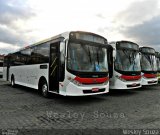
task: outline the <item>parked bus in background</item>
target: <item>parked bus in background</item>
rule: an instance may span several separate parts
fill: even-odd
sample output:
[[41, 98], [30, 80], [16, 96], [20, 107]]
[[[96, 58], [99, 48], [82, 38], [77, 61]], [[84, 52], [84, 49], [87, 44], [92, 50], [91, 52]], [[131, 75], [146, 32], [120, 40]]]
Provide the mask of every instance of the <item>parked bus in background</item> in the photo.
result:
[[150, 85], [157, 84], [158, 82], [157, 73], [157, 69], [156, 56], [155, 49], [150, 47], [140, 47], [141, 59], [141, 71], [142, 79], [141, 84], [144, 85]]
[[3, 74], [3, 65], [4, 55], [0, 55], [0, 78], [2, 78]]
[[108, 66], [113, 68], [110, 69], [109, 67], [110, 75], [110, 88], [113, 89], [130, 89], [137, 88], [141, 87], [141, 72], [140, 63], [139, 50], [139, 46], [135, 43], [128, 41], [114, 41], [116, 42], [112, 42], [108, 43], [113, 47], [113, 63]]
[[108, 70], [107, 53], [110, 52], [107, 48], [108, 46], [107, 39], [99, 35], [93, 33], [77, 31], [72, 31], [70, 32], [66, 32], [38, 43], [36, 43], [21, 50], [6, 56], [4, 64], [5, 68], [4, 73], [4, 79], [10, 81], [12, 86], [16, 86], [14, 85], [17, 84], [33, 88], [41, 91], [44, 97], [48, 97], [49, 93], [54, 93], [67, 96], [75, 96], [90, 95], [107, 93], [109, 90], [109, 79]]
[[156, 56], [157, 64], [157, 73], [158, 81], [160, 81], [160, 52], [156, 52]]

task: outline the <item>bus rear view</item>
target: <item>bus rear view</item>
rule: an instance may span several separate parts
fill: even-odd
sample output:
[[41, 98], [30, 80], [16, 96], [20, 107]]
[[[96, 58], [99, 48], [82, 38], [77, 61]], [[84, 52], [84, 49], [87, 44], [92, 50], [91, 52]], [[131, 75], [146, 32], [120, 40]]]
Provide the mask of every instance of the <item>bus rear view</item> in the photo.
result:
[[149, 47], [142, 47], [140, 48], [141, 58], [141, 71], [142, 79], [141, 84], [144, 85], [151, 85], [156, 84], [158, 83], [157, 72], [157, 66], [155, 54], [155, 50], [153, 48]]
[[113, 89], [130, 89], [137, 88], [141, 87], [141, 70], [140, 65], [139, 50], [139, 46], [136, 44], [132, 42], [128, 41], [117, 41], [115, 42], [111, 42], [110, 44], [113, 48], [113, 69], [112, 74], [113, 74], [111, 78], [110, 79], [110, 88]]

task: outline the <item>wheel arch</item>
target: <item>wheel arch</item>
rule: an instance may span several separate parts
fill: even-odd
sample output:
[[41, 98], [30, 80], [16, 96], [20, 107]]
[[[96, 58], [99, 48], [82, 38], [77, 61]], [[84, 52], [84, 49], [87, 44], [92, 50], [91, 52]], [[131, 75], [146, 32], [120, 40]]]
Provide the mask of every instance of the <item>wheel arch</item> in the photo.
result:
[[41, 76], [38, 83], [38, 90], [39, 90], [41, 86], [41, 82], [44, 81], [46, 81], [48, 85], [48, 82], [46, 78], [43, 76]]

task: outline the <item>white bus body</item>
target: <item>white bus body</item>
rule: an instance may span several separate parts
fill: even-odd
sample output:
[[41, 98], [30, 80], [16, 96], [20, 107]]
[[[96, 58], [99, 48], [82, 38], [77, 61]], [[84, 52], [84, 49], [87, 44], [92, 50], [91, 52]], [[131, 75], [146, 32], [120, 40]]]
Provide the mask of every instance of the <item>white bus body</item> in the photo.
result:
[[155, 50], [153, 48], [149, 47], [140, 47], [141, 59], [141, 71], [142, 79], [141, 84], [144, 85], [153, 85], [158, 83], [157, 72], [157, 67]]
[[112, 65], [108, 65], [113, 68], [109, 68], [110, 74], [110, 89], [132, 89], [141, 87], [141, 72], [140, 65], [139, 50], [139, 46], [136, 44], [132, 42], [128, 41], [114, 41], [116, 42], [112, 42], [108, 43], [113, 47], [113, 61]]
[[109, 84], [107, 56], [107, 40], [103, 37], [93, 33], [76, 31], [66, 32], [38, 43], [34, 44], [23, 49], [17, 52], [10, 54], [5, 57], [4, 79], [10, 81], [13, 86], [17, 84], [25, 86], [36, 89], [41, 89], [43, 96], [47, 97], [49, 93], [54, 93], [66, 96], [76, 96], [91, 95], [107, 93], [109, 90]]

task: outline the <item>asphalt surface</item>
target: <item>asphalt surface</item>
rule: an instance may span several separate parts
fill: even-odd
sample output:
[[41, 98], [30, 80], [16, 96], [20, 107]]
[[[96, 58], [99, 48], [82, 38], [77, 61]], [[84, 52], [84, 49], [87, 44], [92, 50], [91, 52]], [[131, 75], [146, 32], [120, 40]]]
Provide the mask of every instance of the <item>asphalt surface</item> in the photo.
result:
[[55, 134], [60, 134], [65, 132], [67, 134], [83, 134], [87, 133], [98, 134], [102, 132], [110, 134], [125, 134], [122, 132], [126, 129], [156, 129], [160, 128], [160, 85], [150, 86], [144, 87], [139, 89], [129, 90], [111, 90], [108, 94], [92, 96], [78, 97], [68, 97], [53, 95], [48, 99], [45, 98], [39, 95], [37, 91], [32, 89], [20, 86], [13, 88], [7, 83], [1, 80], [0, 81], [0, 130], [1, 128], [0, 134], [12, 133], [12, 135], [23, 134], [50, 134], [55, 132]]

